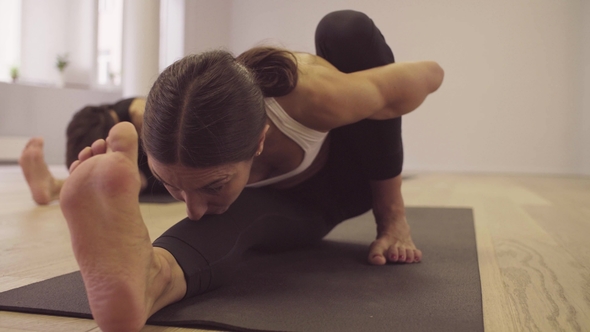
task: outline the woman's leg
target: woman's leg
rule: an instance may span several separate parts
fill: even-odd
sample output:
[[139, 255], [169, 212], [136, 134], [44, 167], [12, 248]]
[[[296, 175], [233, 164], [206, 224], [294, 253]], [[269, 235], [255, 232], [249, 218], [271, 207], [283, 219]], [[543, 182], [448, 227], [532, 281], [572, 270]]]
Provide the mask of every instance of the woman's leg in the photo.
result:
[[[393, 63], [394, 59], [393, 53], [379, 30], [368, 16], [359, 12], [347, 10], [330, 13], [325, 16], [318, 25], [315, 36], [316, 51], [318, 55], [326, 59], [341, 71], [347, 73], [364, 70]], [[364, 120], [351, 125], [342, 127], [332, 131], [332, 136], [342, 136], [341, 140], [350, 148], [357, 157], [356, 161], [362, 163], [362, 173], [370, 180], [382, 180], [392, 178], [399, 175], [402, 171], [403, 159], [403, 148], [401, 132], [401, 117], [389, 120], [382, 121], [370, 120]]]
[[96, 141], [90, 149], [84, 149], [79, 156], [80, 160], [72, 163], [71, 172], [62, 189], [60, 204], [69, 228], [73, 250], [83, 278], [93, 316], [103, 331], [139, 331], [150, 315], [165, 306], [181, 299], [186, 291], [186, 285], [182, 271], [171, 254], [163, 249], [152, 247], [148, 231], [141, 217], [138, 199], [141, 184], [137, 162], [137, 132], [131, 123], [122, 122], [112, 128], [106, 141], [102, 140]]
[[36, 137], [29, 140], [19, 159], [20, 165], [32, 195], [35, 202], [40, 205], [45, 205], [59, 199], [59, 197], [64, 180], [54, 178], [49, 169], [44, 159], [44, 152], [43, 150], [44, 142], [42, 138]]
[[322, 216], [311, 207], [290, 199], [281, 191], [263, 188], [259, 189], [246, 189], [223, 215], [207, 215], [197, 221], [186, 219], [176, 224], [154, 242], [154, 246], [163, 248], [170, 252], [184, 271], [187, 287], [186, 297], [197, 295], [224, 284], [232, 275], [238, 264], [249, 250], [260, 250], [271, 251], [284, 250], [304, 246], [318, 241], [326, 235], [330, 229], [323, 220]]
[[[405, 208], [401, 192], [401, 175], [403, 163], [403, 148], [401, 132], [401, 117], [380, 121], [368, 119], [333, 130], [330, 135], [347, 149], [353, 159], [352, 163], [360, 163], [360, 170], [356, 171], [356, 176], [364, 176], [370, 186], [369, 195], [378, 228], [377, 237], [370, 247], [368, 260], [372, 264], [381, 265], [387, 262], [412, 262], [421, 260], [422, 255], [411, 239], [410, 228], [405, 216]], [[348, 73], [390, 64], [394, 62], [394, 57], [382, 34], [369, 17], [363, 13], [347, 10], [328, 14], [320, 22], [316, 31], [316, 52], [342, 71]], [[340, 193], [343, 202], [353, 202], [358, 189]], [[354, 172], [349, 176], [355, 176]]]
[[366, 14], [350, 10], [343, 10], [330, 13], [321, 20], [316, 28], [315, 37], [316, 53], [331, 63], [341, 71], [347, 73], [359, 71], [395, 62], [393, 53], [379, 30], [372, 21]]

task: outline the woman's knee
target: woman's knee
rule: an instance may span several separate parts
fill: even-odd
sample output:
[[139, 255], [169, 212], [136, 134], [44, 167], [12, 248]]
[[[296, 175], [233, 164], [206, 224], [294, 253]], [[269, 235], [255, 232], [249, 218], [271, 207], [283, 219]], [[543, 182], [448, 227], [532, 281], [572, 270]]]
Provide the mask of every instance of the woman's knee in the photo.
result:
[[365, 14], [361, 12], [350, 10], [343, 10], [330, 13], [323, 17], [316, 29], [315, 38], [316, 42], [327, 43], [331, 45], [336, 45], [345, 43], [349, 45], [351, 40], [370, 40], [374, 33], [375, 27], [373, 21]]

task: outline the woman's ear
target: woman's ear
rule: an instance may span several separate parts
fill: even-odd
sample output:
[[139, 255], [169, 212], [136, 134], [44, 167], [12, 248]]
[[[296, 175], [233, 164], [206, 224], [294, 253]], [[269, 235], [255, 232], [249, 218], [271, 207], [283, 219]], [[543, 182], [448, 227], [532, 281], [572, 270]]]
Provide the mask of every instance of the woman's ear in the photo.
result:
[[261, 155], [264, 148], [264, 144], [266, 137], [266, 135], [270, 127], [271, 126], [267, 123], [262, 131], [262, 132], [259, 139], [257, 151], [256, 150], [255, 156], [259, 156]]

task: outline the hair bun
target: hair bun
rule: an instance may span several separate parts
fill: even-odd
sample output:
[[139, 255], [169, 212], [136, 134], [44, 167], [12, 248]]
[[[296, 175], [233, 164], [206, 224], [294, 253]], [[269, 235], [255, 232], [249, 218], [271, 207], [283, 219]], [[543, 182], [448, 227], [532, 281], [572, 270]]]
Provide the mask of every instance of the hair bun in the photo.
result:
[[251, 70], [255, 77], [257, 83], [261, 89], [265, 97], [279, 97], [289, 94], [296, 86], [298, 78], [297, 65], [297, 61], [293, 53], [282, 49], [270, 47], [255, 47], [239, 55], [236, 60]]

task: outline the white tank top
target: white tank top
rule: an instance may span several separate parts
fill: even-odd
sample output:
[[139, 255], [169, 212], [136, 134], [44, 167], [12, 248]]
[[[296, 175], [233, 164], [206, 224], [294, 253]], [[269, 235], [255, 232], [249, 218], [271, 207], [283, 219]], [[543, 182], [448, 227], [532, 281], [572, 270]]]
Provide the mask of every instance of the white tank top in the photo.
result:
[[296, 176], [306, 170], [313, 162], [317, 156], [329, 132], [322, 132], [311, 129], [303, 125], [295, 120], [287, 114], [274, 98], [265, 98], [266, 112], [269, 118], [281, 132], [298, 144], [304, 150], [304, 156], [300, 165], [293, 170], [284, 174], [247, 185], [247, 187], [260, 187], [276, 183], [283, 180]]

